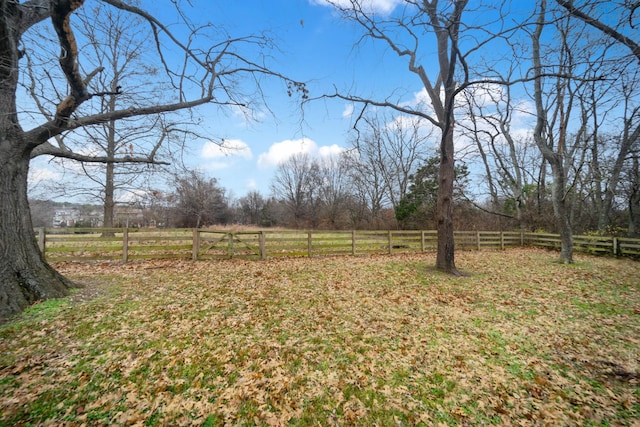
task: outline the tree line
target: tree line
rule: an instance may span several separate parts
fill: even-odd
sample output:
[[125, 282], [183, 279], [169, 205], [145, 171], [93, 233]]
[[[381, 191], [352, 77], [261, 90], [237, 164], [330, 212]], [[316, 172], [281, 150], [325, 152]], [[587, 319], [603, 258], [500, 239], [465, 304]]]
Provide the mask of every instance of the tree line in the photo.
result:
[[[394, 117], [368, 118], [369, 130], [361, 132], [341, 154], [328, 157], [313, 157], [305, 153], [294, 154], [279, 165], [271, 181], [269, 194], [253, 191], [236, 198], [216, 180], [196, 171], [186, 171], [174, 175], [167, 181], [175, 187], [174, 191], [149, 191], [133, 205], [145, 212], [145, 225], [176, 227], [205, 227], [219, 225], [237, 225], [302, 229], [435, 229], [438, 186], [438, 156], [428, 139], [430, 134], [419, 121], [401, 121]], [[488, 143], [491, 156], [476, 156], [486, 162], [479, 173], [489, 184], [488, 188], [475, 184], [468, 166], [460, 161], [455, 169], [454, 194], [454, 223], [456, 229], [543, 231], [557, 233], [558, 229], [554, 214], [550, 180], [544, 173], [544, 160], [528, 134], [520, 137], [513, 136], [508, 144]], [[574, 148], [582, 164], [575, 164], [571, 173], [572, 186], [565, 197], [570, 198], [572, 228], [574, 232], [635, 237], [639, 235], [633, 206], [638, 196], [637, 155], [623, 163], [619, 174], [622, 178], [609, 200], [596, 190], [610, 186], [611, 169], [615, 166], [621, 135], [606, 135], [596, 142], [598, 149], [586, 143]], [[475, 140], [478, 154], [484, 146]]]

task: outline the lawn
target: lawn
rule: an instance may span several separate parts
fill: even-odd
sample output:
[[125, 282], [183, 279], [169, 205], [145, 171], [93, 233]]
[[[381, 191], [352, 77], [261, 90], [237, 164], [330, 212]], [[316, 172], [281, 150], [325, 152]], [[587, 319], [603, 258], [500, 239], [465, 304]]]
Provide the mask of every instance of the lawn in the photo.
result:
[[69, 298], [37, 304], [10, 323], [0, 325], [0, 425], [270, 425], [322, 426], [481, 425], [637, 425], [640, 418], [640, 263], [628, 260], [578, 255], [576, 264], [567, 266], [555, 262], [556, 253], [539, 250], [515, 249], [506, 251], [457, 252], [457, 264], [469, 277], [449, 277], [433, 270], [434, 254], [385, 256], [275, 259], [264, 261], [149, 261], [126, 264], [59, 264], [57, 268], [86, 287]]

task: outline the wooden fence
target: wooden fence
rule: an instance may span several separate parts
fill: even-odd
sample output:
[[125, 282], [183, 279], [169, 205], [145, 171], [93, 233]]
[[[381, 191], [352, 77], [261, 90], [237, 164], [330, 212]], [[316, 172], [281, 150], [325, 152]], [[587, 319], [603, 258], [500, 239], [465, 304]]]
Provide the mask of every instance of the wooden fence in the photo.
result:
[[[188, 229], [133, 229], [41, 228], [36, 231], [40, 249], [51, 262], [72, 261], [118, 260], [124, 262], [139, 259], [168, 259], [173, 258], [199, 260], [226, 258], [264, 259], [278, 257], [411, 253], [435, 251], [437, 243], [437, 231], [283, 231], [279, 230], [243, 231], [227, 231]], [[458, 231], [454, 234], [456, 249], [461, 250], [501, 249], [527, 246], [560, 249], [560, 235], [522, 232]], [[587, 253], [618, 256], [640, 257], [640, 239], [592, 236], [574, 236], [574, 251]]]

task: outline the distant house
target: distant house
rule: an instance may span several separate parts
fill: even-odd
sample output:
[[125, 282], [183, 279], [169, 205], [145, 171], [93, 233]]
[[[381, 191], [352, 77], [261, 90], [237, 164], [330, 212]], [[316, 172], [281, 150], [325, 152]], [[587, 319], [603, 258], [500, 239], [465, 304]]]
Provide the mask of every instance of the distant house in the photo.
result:
[[68, 208], [64, 207], [56, 210], [53, 217], [52, 225], [55, 227], [73, 227], [79, 218], [79, 209], [72, 207]]
[[58, 207], [54, 213], [52, 223], [53, 227], [80, 227], [78, 226], [87, 227], [98, 227], [102, 226], [103, 220], [102, 214], [97, 210], [90, 210], [84, 209], [74, 206], [68, 207]]

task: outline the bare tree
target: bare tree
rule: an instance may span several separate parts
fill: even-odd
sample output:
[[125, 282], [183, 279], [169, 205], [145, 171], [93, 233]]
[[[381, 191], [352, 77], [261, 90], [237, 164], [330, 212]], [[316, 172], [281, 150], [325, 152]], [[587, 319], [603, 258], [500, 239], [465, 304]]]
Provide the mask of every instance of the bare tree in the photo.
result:
[[491, 203], [491, 213], [512, 217], [521, 229], [525, 228], [525, 220], [524, 211], [535, 207], [529, 205], [529, 191], [537, 185], [537, 172], [546, 166], [539, 151], [529, 136], [517, 135], [512, 123], [517, 114], [528, 114], [514, 97], [510, 85], [496, 85], [484, 86], [470, 86], [462, 92], [464, 104], [468, 110], [465, 120], [460, 120], [459, 125], [466, 137], [475, 142], [477, 153], [483, 168], [487, 189]]
[[628, 202], [629, 222], [628, 233], [630, 237], [636, 237], [640, 236], [640, 150], [638, 150], [631, 156], [632, 162], [630, 167], [627, 171], [625, 183], [626, 182]]
[[297, 229], [318, 222], [318, 212], [314, 209], [317, 205], [319, 192], [318, 172], [319, 168], [317, 162], [313, 161], [307, 153], [297, 153], [278, 165], [270, 187], [274, 196], [283, 203], [290, 218], [289, 223]]
[[[118, 0], [101, 0], [106, 5], [140, 17], [147, 25], [134, 31], [146, 32], [154, 42], [154, 50], [147, 51], [148, 59], [163, 75], [165, 96], [145, 100], [107, 112], [100, 111], [95, 107], [108, 97], [127, 91], [126, 81], [114, 90], [100, 91], [93, 86], [93, 81], [103, 70], [99, 68], [85, 70], [82, 65], [88, 52], [78, 44], [75, 35], [74, 15], [83, 4], [83, 0], [32, 0], [25, 2], [0, 0], [0, 207], [0, 255], [3, 261], [0, 267], [0, 317], [7, 317], [35, 301], [64, 295], [73, 284], [46, 263], [34, 237], [27, 196], [27, 178], [30, 160], [37, 155], [59, 156], [80, 161], [126, 163], [153, 163], [153, 152], [140, 155], [124, 153], [114, 158], [77, 151], [50, 142], [52, 138], [111, 121], [190, 109], [212, 103], [221, 107], [235, 106], [251, 107], [252, 99], [261, 100], [259, 85], [263, 77], [274, 76], [288, 82], [291, 91], [299, 91], [306, 97], [304, 85], [288, 80], [265, 65], [265, 58], [259, 54], [272, 45], [272, 41], [261, 35], [233, 36], [210, 26], [200, 27], [184, 21], [180, 27], [182, 38], [153, 16], [132, 4]], [[53, 114], [48, 120], [19, 102], [19, 89], [28, 50], [47, 48], [47, 43], [33, 38], [37, 28], [48, 20], [56, 35], [50, 45], [57, 50], [41, 70], [43, 79], [51, 82], [49, 105]], [[186, 17], [185, 13], [178, 13], [176, 19]]]
[[[584, 181], [584, 171], [589, 165], [597, 183], [595, 187], [595, 199], [599, 200], [597, 209], [601, 215], [608, 215], [618, 176], [629, 146], [621, 144], [615, 156], [614, 167], [609, 171], [616, 177], [614, 182], [609, 182], [604, 191], [607, 195], [603, 197], [600, 159], [604, 154], [602, 143], [601, 125], [610, 114], [607, 109], [615, 108], [616, 100], [609, 98], [615, 79], [608, 75], [625, 75], [624, 67], [630, 61], [620, 61], [618, 52], [603, 39], [601, 34], [592, 30], [590, 26], [559, 10], [547, 10], [547, 1], [539, 1], [538, 6], [538, 17], [532, 37], [533, 73], [535, 78], [533, 91], [537, 119], [534, 138], [553, 175], [552, 198], [555, 215], [562, 242], [561, 259], [566, 263], [573, 263], [573, 235], [574, 217], [579, 206], [576, 202], [583, 192], [578, 184]], [[553, 32], [553, 42], [544, 45], [542, 35], [544, 30]], [[570, 126], [576, 124], [573, 132]], [[606, 222], [604, 218], [597, 222]], [[610, 68], [613, 64], [615, 71]]]
[[402, 198], [407, 194], [409, 183], [409, 178], [424, 161], [432, 147], [428, 145], [431, 135], [431, 124], [414, 116], [377, 114], [363, 117], [364, 126], [359, 130], [354, 146], [359, 161], [369, 165], [370, 169], [375, 169], [381, 176], [386, 200], [394, 210]]
[[266, 202], [260, 191], [250, 191], [244, 196], [240, 198], [237, 202], [240, 220], [241, 224], [263, 225], [264, 213]]
[[[576, 58], [579, 54], [576, 44], [575, 29], [570, 20], [557, 19], [553, 25], [549, 25], [547, 21], [548, 13], [545, 0], [538, 3], [538, 17], [532, 38], [533, 71], [535, 76], [534, 85], [534, 96], [537, 118], [534, 133], [534, 139], [543, 156], [550, 166], [553, 177], [552, 194], [553, 208], [561, 238], [561, 260], [566, 263], [573, 263], [572, 200], [570, 196], [571, 185], [569, 172], [572, 165], [571, 160], [575, 150], [586, 139], [587, 117], [579, 117], [580, 129], [572, 135], [569, 126], [573, 118], [572, 113], [578, 101], [578, 94], [585, 84], [585, 80], [579, 78], [579, 66]], [[560, 47], [555, 44], [545, 49], [541, 42], [544, 28], [556, 28], [555, 37], [560, 38]], [[544, 76], [545, 69], [555, 69], [556, 75], [548, 78]], [[541, 61], [544, 53], [545, 62]], [[578, 78], [572, 80], [571, 75]]]
[[198, 228], [209, 225], [225, 223], [228, 217], [228, 204], [226, 198], [224, 189], [219, 186], [215, 178], [207, 179], [200, 171], [187, 171], [175, 178], [176, 189], [173, 198], [175, 201], [175, 208], [177, 212], [177, 225], [181, 227], [193, 227]]
[[386, 225], [382, 217], [383, 209], [388, 203], [388, 194], [383, 173], [376, 165], [375, 157], [368, 156], [366, 151], [360, 151], [354, 147], [346, 152], [343, 157], [342, 162], [346, 165], [346, 169], [351, 189], [350, 192], [353, 197], [353, 202], [350, 207], [351, 220], [355, 225], [360, 224], [366, 224], [370, 227], [378, 228], [380, 226], [385, 227]]
[[[592, 177], [595, 181], [594, 188], [595, 207], [598, 214], [597, 226], [602, 231], [608, 223], [617, 187], [625, 162], [633, 162], [634, 156], [629, 157], [635, 146], [640, 143], [640, 108], [633, 100], [637, 99], [638, 81], [637, 61], [640, 61], [640, 44], [631, 37], [637, 34], [634, 18], [640, 6], [639, 2], [607, 2], [607, 9], [602, 9], [600, 1], [580, 3], [572, 0], [556, 0], [570, 15], [582, 21], [587, 25], [594, 28], [604, 36], [602, 44], [605, 52], [614, 51], [615, 55], [613, 60], [602, 55], [602, 74], [609, 77], [604, 85], [602, 81], [592, 82], [590, 96], [586, 97], [589, 102], [593, 123], [592, 127], [593, 141], [591, 163]], [[602, 122], [612, 120], [612, 112], [617, 108], [623, 110], [623, 117], [614, 119], [622, 124], [621, 131], [609, 170], [605, 174], [600, 168], [601, 151], [609, 151], [609, 147], [603, 147], [600, 143], [608, 139], [601, 137], [599, 131]], [[607, 39], [631, 51], [633, 58], [627, 58], [606, 41]], [[616, 17], [614, 26], [607, 25], [604, 21], [603, 12], [612, 15], [612, 9]], [[630, 218], [630, 228], [632, 228], [633, 218], [633, 214]], [[629, 210], [634, 209], [631, 203]], [[615, 104], [621, 102], [622, 107]], [[628, 176], [633, 177], [634, 172]]]
[[320, 207], [321, 216], [320, 221], [321, 226], [334, 229], [338, 229], [345, 226], [349, 223], [348, 214], [352, 199], [351, 189], [354, 188], [350, 185], [349, 174], [349, 163], [345, 161], [346, 155], [342, 154], [323, 157], [317, 160], [318, 170], [318, 176], [316, 181], [318, 185], [318, 204]]
[[[370, 39], [384, 44], [400, 58], [406, 59], [409, 72], [415, 75], [422, 85], [430, 104], [430, 109], [423, 105], [413, 108], [398, 100], [390, 99], [374, 99], [352, 94], [336, 93], [330, 96], [361, 103], [363, 110], [370, 106], [391, 108], [401, 113], [414, 115], [424, 119], [440, 130], [439, 152], [440, 158], [438, 184], [437, 217], [438, 244], [436, 262], [437, 269], [454, 274], [459, 274], [455, 264], [454, 248], [453, 205], [454, 171], [455, 155], [454, 149], [455, 101], [456, 95], [472, 82], [471, 70], [468, 61], [473, 54], [484, 48], [492, 40], [507, 36], [513, 30], [499, 29], [497, 33], [490, 33], [483, 28], [463, 24], [463, 12], [468, 8], [468, 0], [441, 1], [435, 0], [414, 1], [408, 0], [402, 3], [400, 12], [392, 16], [381, 16], [372, 12], [365, 1], [355, 0], [340, 2], [327, 0], [348, 19], [356, 23], [364, 31], [361, 40]], [[465, 44], [468, 50], [463, 52], [460, 44], [461, 30], [475, 32], [472, 42]], [[492, 14], [487, 11], [484, 24], [488, 27], [502, 20], [502, 13]], [[430, 76], [427, 61], [433, 57], [433, 50], [437, 61], [436, 72]]]
[[144, 222], [150, 226], [159, 227], [171, 227], [176, 226], [174, 220], [172, 213], [175, 211], [175, 194], [170, 192], [155, 190], [150, 190], [143, 193], [138, 201], [144, 208]]
[[[157, 170], [149, 164], [166, 163], [159, 150], [168, 150], [170, 126], [159, 115], [134, 117], [126, 120], [112, 120], [93, 126], [81, 128], [75, 133], [57, 135], [54, 140], [58, 148], [65, 150], [81, 151], [113, 160], [124, 155], [141, 156], [145, 153], [153, 153], [148, 164], [107, 161], [103, 163], [87, 162], [58, 158], [52, 163], [62, 166], [65, 179], [54, 181], [46, 186], [49, 194], [58, 194], [69, 197], [81, 197], [100, 200], [103, 206], [103, 225], [107, 228], [114, 227], [114, 211], [117, 197], [133, 196], [141, 191], [149, 174]], [[81, 66], [91, 69], [103, 69], [92, 80], [91, 85], [95, 90], [107, 94], [95, 106], [98, 113], [106, 114], [131, 105], [142, 105], [140, 100], [147, 102], [161, 90], [154, 76], [158, 76], [158, 70], [148, 66], [145, 61], [145, 52], [153, 47], [149, 38], [141, 37], [136, 29], [144, 25], [142, 18], [102, 4], [80, 10], [77, 16], [79, 23], [79, 38], [85, 44], [86, 60]], [[31, 95], [43, 116], [50, 120], [55, 112], [53, 104], [45, 101], [53, 85], [46, 78], [43, 82], [37, 77], [43, 73], [35, 64], [46, 63], [46, 51], [38, 50], [28, 53], [31, 66], [27, 68]], [[121, 91], [122, 85], [126, 85], [126, 92]]]
[[[591, 209], [595, 217], [595, 222], [599, 231], [604, 232], [611, 223], [615, 203], [622, 182], [621, 178], [624, 172], [632, 163], [633, 152], [640, 144], [640, 105], [637, 104], [638, 74], [636, 67], [632, 66], [629, 73], [619, 69], [606, 74], [615, 77], [605, 84], [600, 83], [598, 90], [595, 85], [589, 87], [588, 97], [585, 97], [588, 104], [583, 107], [591, 109], [590, 146], [585, 179], [590, 190], [589, 194], [592, 201]], [[614, 122], [618, 126], [611, 126]]]

